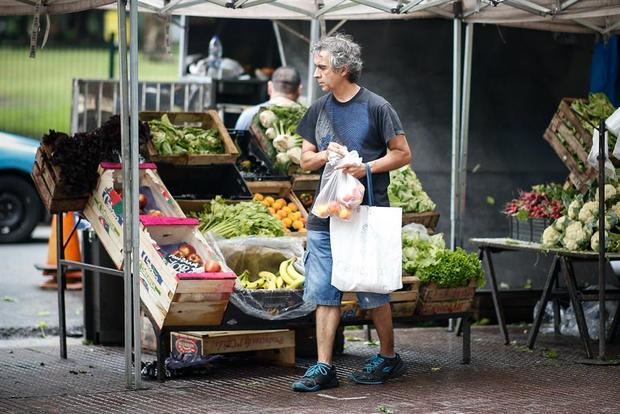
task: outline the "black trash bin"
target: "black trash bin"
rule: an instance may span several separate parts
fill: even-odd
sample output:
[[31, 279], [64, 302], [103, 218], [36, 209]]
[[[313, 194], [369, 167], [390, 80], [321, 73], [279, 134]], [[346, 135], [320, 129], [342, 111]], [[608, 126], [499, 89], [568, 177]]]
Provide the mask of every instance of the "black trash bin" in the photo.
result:
[[[84, 310], [84, 335], [86, 340], [91, 341], [95, 344], [112, 345], [123, 345], [124, 341], [124, 282], [122, 277], [85, 270], [83, 278]], [[114, 264], [103, 246], [95, 234], [85, 230], [83, 240], [83, 253], [85, 263], [116, 269]]]

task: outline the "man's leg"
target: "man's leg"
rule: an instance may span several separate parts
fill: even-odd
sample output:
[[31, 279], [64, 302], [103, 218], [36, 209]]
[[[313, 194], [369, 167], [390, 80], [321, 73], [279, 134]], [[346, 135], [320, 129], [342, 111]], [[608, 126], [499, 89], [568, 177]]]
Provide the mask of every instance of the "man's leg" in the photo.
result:
[[401, 375], [406, 372], [406, 367], [399, 355], [394, 352], [394, 337], [391, 308], [389, 301], [389, 295], [368, 293], [358, 293], [358, 303], [363, 304], [371, 313], [372, 320], [380, 341], [380, 353], [368, 359], [363, 369], [352, 374], [350, 379], [359, 384], [381, 384], [390, 379]]
[[333, 351], [333, 346], [337, 329], [340, 321], [340, 308], [337, 306], [328, 306], [318, 305], [316, 309], [316, 333], [318, 358], [318, 362], [332, 365]]
[[380, 341], [380, 355], [388, 357], [395, 357], [394, 348], [394, 333], [393, 328], [391, 308], [389, 302], [383, 305], [373, 309], [370, 311], [374, 326]]

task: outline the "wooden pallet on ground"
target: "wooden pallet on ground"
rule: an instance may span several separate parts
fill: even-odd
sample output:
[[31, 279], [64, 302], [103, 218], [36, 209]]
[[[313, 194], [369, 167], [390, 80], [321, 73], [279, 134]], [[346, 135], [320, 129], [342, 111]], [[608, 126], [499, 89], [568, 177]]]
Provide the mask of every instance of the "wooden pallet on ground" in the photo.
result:
[[174, 356], [179, 356], [184, 353], [193, 353], [201, 355], [209, 355], [246, 352], [254, 352], [259, 359], [270, 361], [277, 365], [286, 366], [295, 366], [295, 334], [293, 330], [282, 329], [280, 330], [254, 330], [232, 331], [184, 332], [171, 332], [171, 351]]

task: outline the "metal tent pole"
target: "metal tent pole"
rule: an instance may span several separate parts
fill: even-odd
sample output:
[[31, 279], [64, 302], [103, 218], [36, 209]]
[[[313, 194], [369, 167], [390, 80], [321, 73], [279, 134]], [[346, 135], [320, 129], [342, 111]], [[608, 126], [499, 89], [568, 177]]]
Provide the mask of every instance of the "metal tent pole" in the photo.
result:
[[458, 176], [459, 178], [459, 188], [458, 192], [460, 197], [457, 221], [458, 225], [456, 232], [456, 246], [463, 246], [463, 226], [466, 203], [467, 160], [468, 150], [469, 126], [470, 101], [471, 91], [471, 73], [473, 45], [474, 23], [467, 23], [465, 33], [465, 44], [463, 68], [463, 82], [462, 86], [463, 90], [461, 112], [461, 120], [459, 160], [458, 162], [459, 168]]
[[313, 72], [314, 74], [314, 67], [313, 58], [312, 47], [319, 39], [319, 33], [320, 27], [318, 19], [312, 19], [310, 23], [310, 38], [309, 51], [308, 70], [307, 83], [306, 87], [308, 100], [307, 104], [309, 105], [316, 100], [318, 93], [314, 79]]
[[606, 356], [606, 319], [605, 294], [605, 193], [604, 189], [605, 181], [605, 161], [607, 149], [605, 139], [605, 120], [601, 120], [599, 127], [599, 151], [598, 158], [599, 176], [598, 174], [599, 188], [598, 194], [599, 200], [599, 219], [598, 228], [599, 234], [598, 269], [599, 301], [599, 360], [605, 360]]
[[185, 75], [185, 61], [187, 57], [187, 50], [189, 27], [189, 16], [180, 16], [180, 22], [179, 22], [182, 31], [179, 42], [179, 55], [178, 60], [179, 64], [178, 75], [181, 80]]
[[[64, 259], [64, 247], [63, 222], [65, 213], [60, 212], [56, 214], [56, 259], [57, 263], [56, 272], [58, 303], [60, 352], [60, 356], [63, 360], [67, 358], [66, 327], [65, 300], [66, 278], [62, 262]], [[73, 212], [67, 212], [67, 214], [73, 214]]]
[[142, 389], [141, 368], [141, 337], [140, 294], [139, 252], [140, 244], [138, 218], [139, 208], [138, 202], [139, 186], [139, 139], [138, 106], [139, 99], [138, 90], [138, 0], [130, 0], [130, 43], [129, 47], [130, 59], [129, 63], [130, 85], [130, 164], [127, 169], [131, 179], [131, 192], [127, 200], [130, 214], [131, 230], [131, 261], [126, 263], [131, 270], [132, 282], [132, 313], [134, 364], [134, 389]]
[[277, 43], [279, 55], [281, 62], [281, 66], [287, 66], [286, 59], [281, 34], [279, 28], [279, 27], [276, 21], [272, 21], [272, 25], [274, 33]]
[[[130, 162], [130, 148], [128, 110], [129, 105], [128, 92], [127, 52], [126, 15], [126, 1], [118, 1], [117, 6], [118, 17], [119, 47], [119, 70], [120, 108], [123, 173], [123, 197], [126, 201], [130, 193], [130, 181], [127, 168]], [[124, 278], [124, 346], [126, 387], [130, 388], [132, 384], [131, 374], [132, 364], [131, 340], [132, 336], [131, 313], [132, 308], [131, 285], [131, 242], [129, 205], [125, 202], [123, 210], [123, 248], [124, 264], [123, 268]]]
[[[456, 248], [456, 232], [458, 227], [457, 218], [457, 213], [459, 206], [458, 200], [459, 200], [458, 188], [459, 180], [459, 162], [458, 153], [460, 146], [460, 118], [461, 84], [461, 38], [462, 36], [460, 15], [455, 9], [455, 14], [453, 22], [453, 71], [452, 128], [451, 184], [450, 223], [450, 249]], [[461, 3], [455, 3], [455, 8]]]

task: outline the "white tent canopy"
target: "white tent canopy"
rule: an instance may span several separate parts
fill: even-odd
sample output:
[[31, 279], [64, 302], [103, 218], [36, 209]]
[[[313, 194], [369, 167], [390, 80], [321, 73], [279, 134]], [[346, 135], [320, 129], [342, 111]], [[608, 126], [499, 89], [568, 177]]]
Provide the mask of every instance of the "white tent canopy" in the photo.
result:
[[[330, 20], [372, 20], [426, 18], [433, 17], [454, 18], [454, 0], [142, 0], [138, 2], [140, 10], [164, 15], [168, 14], [224, 18], [237, 18], [283, 20], [311, 20], [320, 18]], [[620, 28], [620, 0], [464, 0], [462, 14], [464, 23], [482, 23], [567, 32], [596, 32], [602, 34], [617, 32]], [[40, 14], [57, 14], [74, 12], [111, 5], [115, 0], [40, 0]], [[37, 0], [0, 0], [0, 15], [35, 15]]]

